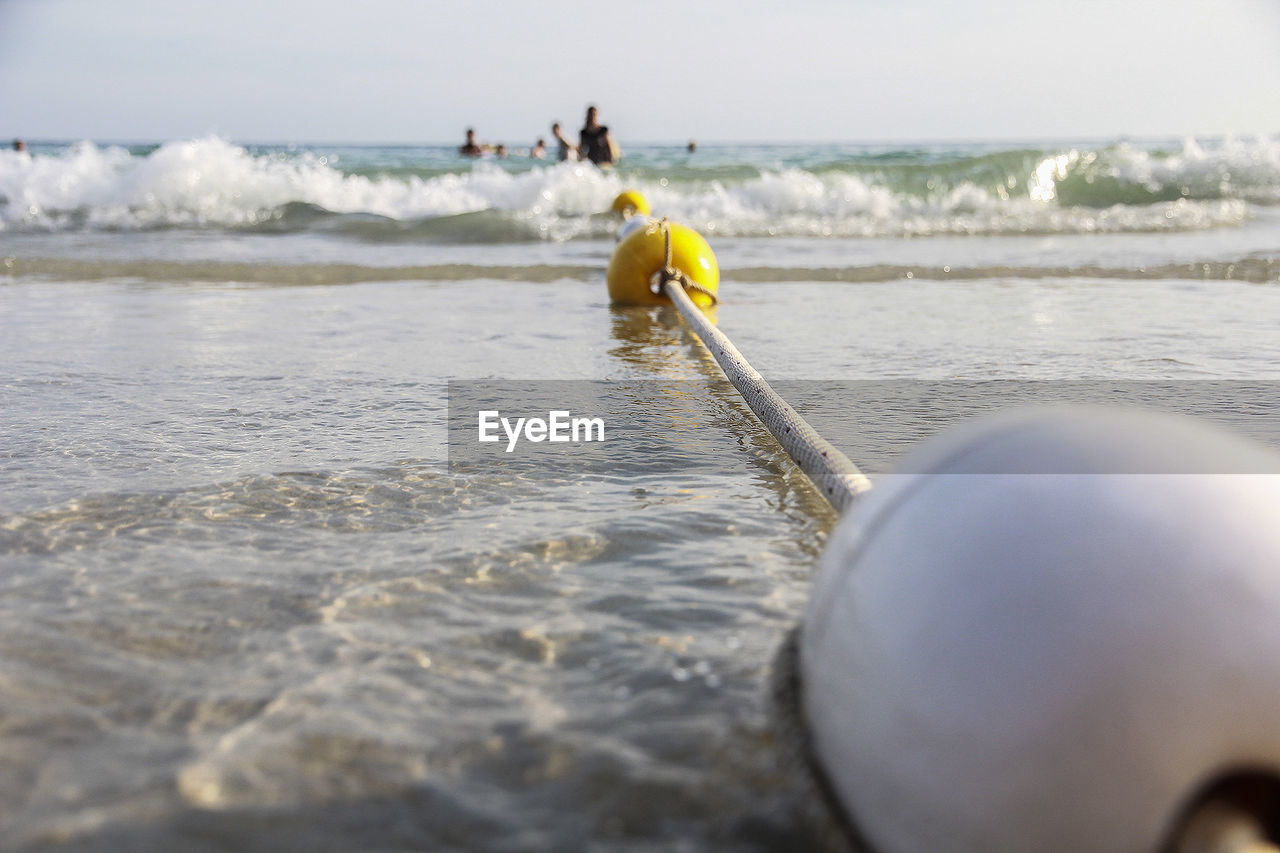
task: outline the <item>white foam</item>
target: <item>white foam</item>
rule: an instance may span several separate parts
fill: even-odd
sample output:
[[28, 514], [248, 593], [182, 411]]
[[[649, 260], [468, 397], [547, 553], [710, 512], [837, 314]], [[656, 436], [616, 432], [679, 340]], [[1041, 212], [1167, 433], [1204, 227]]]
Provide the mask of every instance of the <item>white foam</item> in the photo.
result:
[[848, 173], [817, 175], [798, 169], [765, 174], [732, 190], [718, 186], [696, 193], [663, 192], [662, 188], [642, 188], [653, 200], [654, 208], [697, 229], [725, 236], [905, 237], [956, 234], [1081, 233], [1188, 230], [1241, 223], [1248, 215], [1248, 204], [1240, 199], [1176, 200], [1147, 205], [1114, 205], [1103, 208], [1059, 206], [1036, 194], [1034, 185], [1025, 197], [1002, 195], [968, 182], [926, 197], [897, 192]]
[[1172, 191], [1193, 199], [1210, 197], [1238, 198], [1266, 203], [1280, 203], [1280, 139], [1227, 137], [1209, 147], [1192, 138], [1184, 140], [1180, 151], [1170, 154], [1158, 153], [1130, 143], [1123, 143], [1097, 151], [1070, 150], [1045, 158], [1037, 168], [1031, 182], [1031, 198], [1040, 201], [1054, 201], [1057, 197], [1057, 184], [1074, 175], [1081, 175], [1088, 184], [1104, 179], [1157, 194]]
[[10, 201], [0, 211], [0, 219], [8, 223], [57, 230], [82, 220], [92, 227], [141, 228], [171, 225], [245, 226], [272, 217], [287, 203], [308, 203], [336, 213], [368, 213], [401, 221], [489, 210], [576, 217], [603, 209], [617, 188], [617, 181], [588, 166], [564, 163], [514, 175], [493, 164], [479, 163], [469, 172], [425, 178], [371, 177], [343, 174], [320, 155], [253, 155], [243, 148], [214, 137], [165, 144], [146, 157], [133, 157], [123, 147], [99, 147], [83, 141], [59, 155], [33, 157], [15, 153], [0, 157], [0, 193]]
[[[1076, 233], [1183, 230], [1238, 224], [1249, 216], [1249, 202], [1280, 202], [1280, 140], [1227, 139], [1208, 147], [1189, 140], [1178, 153], [1158, 155], [1137, 146], [1119, 145], [1097, 151], [1068, 150], [1045, 157], [1030, 173], [1011, 177], [1008, 186], [979, 186], [960, 173], [947, 174], [925, 195], [895, 185], [893, 175], [834, 169], [769, 168], [748, 179], [706, 180], [694, 175], [671, 181], [657, 169], [605, 173], [588, 164], [505, 165], [482, 161], [432, 177], [347, 174], [316, 153], [255, 153], [215, 137], [167, 143], [145, 156], [131, 156], [127, 149], [80, 143], [52, 156], [0, 151], [0, 228], [61, 230], [75, 228], [240, 227], [277, 219], [291, 202], [313, 205], [335, 213], [363, 213], [403, 222], [491, 210], [524, 225], [529, 234], [553, 240], [610, 235], [615, 224], [591, 215], [607, 210], [613, 197], [624, 188], [638, 188], [650, 198], [656, 211], [712, 235], [741, 236], [895, 237], [959, 234]], [[1098, 179], [1163, 195], [1152, 203], [1108, 204], [1105, 187], [1089, 206], [1065, 206], [1058, 194], [1063, 180]]]

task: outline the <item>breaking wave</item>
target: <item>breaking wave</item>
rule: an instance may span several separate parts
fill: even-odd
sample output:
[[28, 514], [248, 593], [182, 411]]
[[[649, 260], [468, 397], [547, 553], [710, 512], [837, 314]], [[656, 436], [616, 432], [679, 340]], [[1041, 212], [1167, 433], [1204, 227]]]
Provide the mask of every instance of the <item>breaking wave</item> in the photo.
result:
[[1124, 143], [1060, 148], [968, 146], [902, 148], [859, 146], [717, 146], [691, 159], [658, 146], [637, 147], [614, 173], [588, 165], [522, 160], [459, 162], [446, 147], [379, 149], [376, 159], [361, 149], [246, 147], [212, 137], [133, 149], [89, 143], [38, 146], [34, 153], [0, 152], [0, 230], [32, 231], [190, 229], [230, 229], [269, 232], [321, 231], [373, 242], [495, 243], [608, 236], [617, 223], [602, 212], [624, 187], [646, 192], [656, 211], [718, 236], [909, 237], [930, 235], [1181, 231], [1240, 224], [1254, 206], [1280, 205], [1280, 139], [1187, 140], [1178, 145]]

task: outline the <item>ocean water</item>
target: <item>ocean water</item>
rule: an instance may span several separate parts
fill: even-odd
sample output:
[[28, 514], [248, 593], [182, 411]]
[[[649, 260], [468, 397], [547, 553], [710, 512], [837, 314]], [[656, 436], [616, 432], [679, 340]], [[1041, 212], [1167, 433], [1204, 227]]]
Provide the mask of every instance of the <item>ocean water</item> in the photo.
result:
[[[603, 279], [618, 221], [604, 211], [622, 188], [644, 191], [657, 213], [699, 229], [715, 249], [724, 277], [717, 322], [767, 378], [796, 383], [797, 405], [861, 463], [856, 427], [878, 421], [860, 383], [1033, 382], [1043, 395], [1091, 382], [1146, 388], [1280, 379], [1280, 138], [817, 146], [630, 146], [618, 170], [512, 159], [460, 161], [448, 147], [246, 146], [209, 138], [133, 146], [45, 143], [0, 158], [0, 836], [13, 849], [353, 850], [794, 850], [837, 843], [767, 698], [777, 648], [804, 611], [813, 565], [837, 517], [754, 419], [671, 309], [610, 307]], [[448, 386], [476, 379], [615, 388], [611, 405], [666, 418], [662, 439], [619, 447], [605, 468], [555, 464], [448, 466]], [[904, 447], [951, 422], [926, 405], [884, 429], [882, 471]], [[648, 379], [672, 384], [660, 400], [630, 393]]]

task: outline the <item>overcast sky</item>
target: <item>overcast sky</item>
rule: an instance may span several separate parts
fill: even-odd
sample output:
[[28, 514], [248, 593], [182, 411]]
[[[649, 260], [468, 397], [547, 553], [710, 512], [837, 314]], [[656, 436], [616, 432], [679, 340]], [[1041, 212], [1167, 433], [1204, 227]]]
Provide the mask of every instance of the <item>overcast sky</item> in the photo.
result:
[[473, 124], [483, 140], [527, 144], [556, 118], [575, 129], [592, 101], [622, 141], [989, 140], [1280, 132], [1280, 3], [1275, 0], [859, 0], [453, 0], [178, 0], [0, 0], [0, 137], [155, 141], [215, 134], [237, 141], [454, 142]]

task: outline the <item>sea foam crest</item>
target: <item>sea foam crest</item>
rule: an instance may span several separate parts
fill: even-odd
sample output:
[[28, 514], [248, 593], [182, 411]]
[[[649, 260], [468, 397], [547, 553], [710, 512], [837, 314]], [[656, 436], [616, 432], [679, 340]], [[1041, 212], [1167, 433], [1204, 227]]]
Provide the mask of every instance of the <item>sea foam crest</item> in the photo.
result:
[[1195, 200], [1235, 198], [1262, 204], [1280, 204], [1280, 140], [1262, 138], [1248, 139], [1229, 137], [1209, 148], [1193, 139], [1184, 140], [1180, 151], [1165, 152], [1123, 143], [1095, 151], [1073, 149], [1048, 156], [1038, 164], [1030, 182], [1030, 194], [1033, 200], [1099, 206], [1114, 204], [1140, 204], [1181, 198]]
[[658, 186], [651, 191], [655, 208], [702, 231], [726, 236], [903, 237], [943, 235], [1086, 233], [1186, 230], [1238, 224], [1248, 216], [1248, 204], [1240, 199], [1189, 200], [1181, 197], [1136, 205], [1063, 205], [1031, 194], [1013, 195], [965, 181], [924, 195], [893, 190], [855, 174], [829, 173], [821, 176], [798, 170], [766, 173], [734, 189], [718, 185], [697, 191], [669, 192]]
[[361, 239], [493, 242], [609, 236], [617, 223], [601, 213], [622, 188], [636, 188], [648, 195], [656, 212], [712, 234], [732, 236], [902, 237], [941, 234], [1069, 233], [1183, 230], [1235, 224], [1249, 217], [1249, 204], [1280, 204], [1280, 140], [1225, 140], [1205, 146], [1189, 140], [1180, 149], [1160, 151], [1127, 144], [1043, 152], [1016, 150], [899, 167], [869, 161], [787, 167], [780, 164], [748, 168], [728, 177], [629, 158], [617, 172], [603, 172], [586, 163], [543, 164], [446, 161], [444, 169], [394, 174], [349, 173], [316, 152], [279, 150], [256, 153], [215, 137], [168, 143], [140, 156], [121, 148], [80, 143], [53, 155], [0, 152], [0, 227], [57, 230], [80, 228], [131, 229], [167, 227], [303, 229], [324, 227]]
[[373, 177], [343, 174], [324, 157], [306, 151], [296, 156], [251, 154], [245, 148], [212, 137], [164, 144], [146, 156], [132, 156], [126, 149], [81, 142], [59, 155], [34, 157], [6, 152], [0, 159], [0, 220], [12, 225], [54, 229], [76, 226], [129, 229], [168, 226], [247, 226], [277, 219], [288, 204], [310, 205], [334, 213], [363, 213], [395, 220], [415, 220], [489, 210], [579, 216], [607, 208], [609, 181], [595, 169], [570, 164], [514, 174], [482, 162], [467, 172], [429, 177]]

